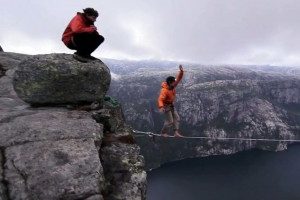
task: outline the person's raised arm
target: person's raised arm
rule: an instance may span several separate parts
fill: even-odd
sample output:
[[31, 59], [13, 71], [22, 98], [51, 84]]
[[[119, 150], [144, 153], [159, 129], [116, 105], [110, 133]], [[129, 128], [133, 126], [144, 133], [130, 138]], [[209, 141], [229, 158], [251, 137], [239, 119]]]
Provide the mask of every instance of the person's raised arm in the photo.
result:
[[183, 66], [181, 65], [180, 64], [179, 69], [180, 70], [176, 78], [175, 85], [175, 87], [179, 84], [183, 77], [184, 73]]

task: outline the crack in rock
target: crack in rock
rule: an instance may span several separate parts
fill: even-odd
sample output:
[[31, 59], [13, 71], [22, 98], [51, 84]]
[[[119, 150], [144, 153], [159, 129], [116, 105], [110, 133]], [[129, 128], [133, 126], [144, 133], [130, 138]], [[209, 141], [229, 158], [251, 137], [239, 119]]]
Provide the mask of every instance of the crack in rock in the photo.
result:
[[5, 160], [4, 154], [4, 150], [2, 149], [0, 149], [0, 200], [8, 200], [8, 196], [7, 185], [4, 179], [3, 173]]

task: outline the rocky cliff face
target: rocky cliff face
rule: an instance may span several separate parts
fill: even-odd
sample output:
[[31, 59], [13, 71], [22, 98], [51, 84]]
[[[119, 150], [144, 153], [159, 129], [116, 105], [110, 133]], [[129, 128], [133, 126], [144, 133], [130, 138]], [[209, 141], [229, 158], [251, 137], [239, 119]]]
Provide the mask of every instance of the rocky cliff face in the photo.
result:
[[[130, 127], [125, 124], [121, 107], [117, 104], [104, 96], [110, 81], [95, 82], [94, 86], [92, 82], [82, 82], [82, 78], [89, 79], [95, 75], [91, 72], [96, 68], [105, 70], [105, 65], [99, 61], [87, 64], [83, 64], [73, 61], [70, 55], [60, 54], [32, 56], [10, 53], [0, 53], [0, 186], [0, 200], [19, 199], [86, 199], [90, 200], [111, 199], [145, 199], [146, 183], [146, 174], [143, 169], [144, 165], [143, 157], [139, 153], [139, 148], [135, 143]], [[41, 95], [40, 101], [32, 97], [36, 88], [49, 97], [58, 96], [54, 100], [60, 99], [59, 106], [53, 106], [53, 102], [45, 102]], [[60, 90], [53, 90], [52, 86], [65, 86], [65, 81], [73, 81], [73, 87], [65, 98], [67, 101], [63, 102], [64, 97]], [[42, 102], [43, 107], [32, 107], [19, 98], [15, 92], [13, 85], [13, 78], [18, 92], [22, 98], [35, 105]], [[109, 73], [100, 72], [103, 80], [110, 80]], [[35, 82], [37, 87], [28, 87], [28, 83]], [[32, 70], [38, 67], [42, 67], [44, 71]], [[71, 94], [77, 90], [80, 101], [76, 95]], [[37, 72], [44, 74], [39, 77], [35, 77]], [[48, 84], [38, 84], [41, 80]], [[87, 105], [94, 98], [95, 102]], [[85, 71], [83, 78], [81, 69]], [[84, 89], [82, 84], [88, 84]], [[101, 91], [100, 97], [97, 91]], [[84, 95], [89, 96], [85, 100]], [[14, 74], [17, 69], [18, 74]], [[65, 75], [65, 79], [60, 79]]]
[[[300, 139], [300, 79], [296, 69], [290, 70], [278, 67], [265, 67], [227, 66], [209, 66], [187, 65], [185, 77], [183, 83], [179, 85], [176, 106], [181, 118], [182, 133], [187, 136], [230, 137], [263, 138], [290, 139]], [[160, 83], [169, 75], [175, 75], [177, 71], [175, 63], [163, 63], [162, 65], [147, 63], [128, 64], [128, 73], [124, 73], [121, 63], [115, 61], [109, 64], [114, 73], [121, 75], [120, 70], [123, 75], [114, 80], [110, 92], [123, 103], [126, 120], [137, 130], [159, 132], [163, 122], [163, 116], [158, 113], [156, 106], [156, 101], [160, 88]], [[205, 140], [166, 138], [158, 138], [154, 141], [148, 137], [137, 135], [137, 139], [146, 161], [147, 168], [155, 168], [166, 162], [178, 160], [186, 158], [233, 153], [254, 148], [276, 151], [285, 150], [288, 144], [284, 142], [264, 142]]]

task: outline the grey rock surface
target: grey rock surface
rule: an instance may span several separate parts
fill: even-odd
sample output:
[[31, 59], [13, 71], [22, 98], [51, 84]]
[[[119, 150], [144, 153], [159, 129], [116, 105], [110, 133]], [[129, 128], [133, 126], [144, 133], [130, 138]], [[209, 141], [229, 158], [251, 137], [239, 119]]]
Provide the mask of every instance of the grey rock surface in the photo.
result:
[[20, 98], [29, 104], [42, 105], [64, 104], [68, 104], [91, 103], [95, 101], [102, 101], [110, 85], [110, 73], [108, 68], [102, 61], [97, 60], [86, 63], [82, 63], [73, 59], [72, 55], [64, 54], [48, 54], [46, 55], [39, 55], [33, 56], [21, 62], [18, 67], [14, 75], [13, 84], [14, 84], [14, 88]]
[[86, 200], [104, 200], [102, 195], [95, 195], [91, 196], [85, 199]]
[[4, 161], [5, 163], [3, 153], [0, 149], [0, 200], [7, 200], [7, 195], [6, 195], [7, 193], [4, 181], [4, 176], [3, 171]]
[[[13, 78], [18, 64], [32, 56], [10, 53], [0, 53], [0, 65], [4, 72], [0, 80], [0, 196], [0, 200], [55, 200], [62, 199], [73, 200], [77, 199], [100, 200], [106, 199], [102, 194], [106, 194], [111, 184], [111, 177], [116, 173], [122, 177], [122, 173], [126, 179], [119, 179], [120, 183], [127, 183], [127, 190], [120, 190], [114, 189], [114, 194], [128, 200], [135, 199], [145, 199], [145, 192], [136, 195], [135, 191], [146, 191], [145, 172], [140, 162], [142, 158], [139, 154], [139, 149], [134, 143], [129, 143], [117, 137], [129, 137], [131, 142], [133, 137], [129, 127], [125, 124], [122, 111], [119, 106], [115, 108], [110, 106], [110, 102], [98, 103], [68, 107], [32, 107], [19, 98], [13, 88]], [[107, 173], [103, 170], [103, 166], [110, 166], [117, 162], [121, 162], [120, 154], [116, 148], [106, 153], [116, 153], [116, 155], [102, 155], [102, 148], [107, 148], [108, 140], [114, 134], [114, 146], [123, 144], [122, 152], [132, 159], [125, 172], [117, 169], [111, 173]], [[112, 156], [114, 160], [107, 159], [101, 160], [102, 156]], [[72, 55], [60, 55], [67, 59]], [[129, 170], [137, 173], [128, 174]], [[127, 181], [128, 178], [136, 181]], [[106, 115], [104, 118], [98, 116]], [[131, 189], [135, 192], [129, 193]]]
[[21, 61], [30, 57], [32, 57], [29, 55], [16, 53], [6, 52], [2, 52], [0, 55], [0, 61], [1, 59], [0, 68], [2, 68], [6, 71], [10, 69], [15, 69]]
[[103, 167], [107, 186], [105, 192], [103, 193], [104, 199], [113, 200], [120, 200], [127, 199], [133, 200], [146, 199], [146, 173], [144, 170], [144, 158], [140, 154], [140, 149], [136, 144], [131, 128], [126, 125], [121, 107], [121, 105], [116, 105], [115, 102], [106, 101], [102, 110], [97, 111], [93, 113], [94, 118], [99, 122], [104, 122], [104, 137], [100, 153], [101, 159], [103, 162]]
[[69, 139], [78, 139], [83, 138], [88, 139], [101, 140], [102, 129], [102, 125], [97, 124], [91, 117], [88, 113], [80, 111], [73, 111], [63, 110], [53, 111], [50, 109], [45, 110], [38, 110], [19, 113], [19, 115], [15, 118], [8, 114], [3, 117], [5, 118], [0, 119], [3, 122], [10, 122], [8, 123], [0, 123], [0, 135], [2, 139], [0, 142], [0, 146], [5, 147], [29, 142], [44, 141], [53, 141]]
[[50, 141], [29, 143], [10, 147], [5, 150], [5, 155], [7, 159], [5, 166], [5, 177], [8, 183], [10, 198], [15, 199], [71, 199], [86, 198], [92, 195], [101, 194], [104, 182], [104, 178], [100, 161], [98, 155], [98, 150], [93, 139], [80, 139], [76, 140], [63, 140], [51, 142]]
[[101, 153], [101, 157], [105, 164], [104, 163], [103, 167], [105, 171], [106, 178], [109, 183], [108, 187], [105, 194], [106, 199], [122, 200], [130, 197], [130, 200], [137, 200], [144, 199], [146, 195], [146, 173], [143, 169], [144, 163], [143, 157], [139, 154], [139, 150], [138, 146], [128, 144], [116, 143], [109, 146], [102, 148]]

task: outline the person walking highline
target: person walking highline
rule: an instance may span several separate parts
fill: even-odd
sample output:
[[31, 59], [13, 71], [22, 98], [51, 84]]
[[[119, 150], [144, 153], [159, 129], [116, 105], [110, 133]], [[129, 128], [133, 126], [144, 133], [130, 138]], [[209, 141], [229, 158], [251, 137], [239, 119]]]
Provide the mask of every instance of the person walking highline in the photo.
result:
[[176, 79], [172, 76], [167, 77], [166, 81], [162, 83], [162, 88], [160, 94], [158, 98], [158, 105], [160, 112], [164, 113], [165, 117], [165, 121], [163, 127], [161, 131], [161, 135], [165, 137], [167, 137], [169, 128], [173, 127], [174, 133], [175, 133], [174, 137], [182, 137], [182, 136], [179, 131], [179, 124], [180, 118], [175, 108], [174, 103], [176, 97], [176, 93], [175, 89], [182, 79], [184, 74], [184, 70], [181, 64], [179, 67], [179, 72]]

